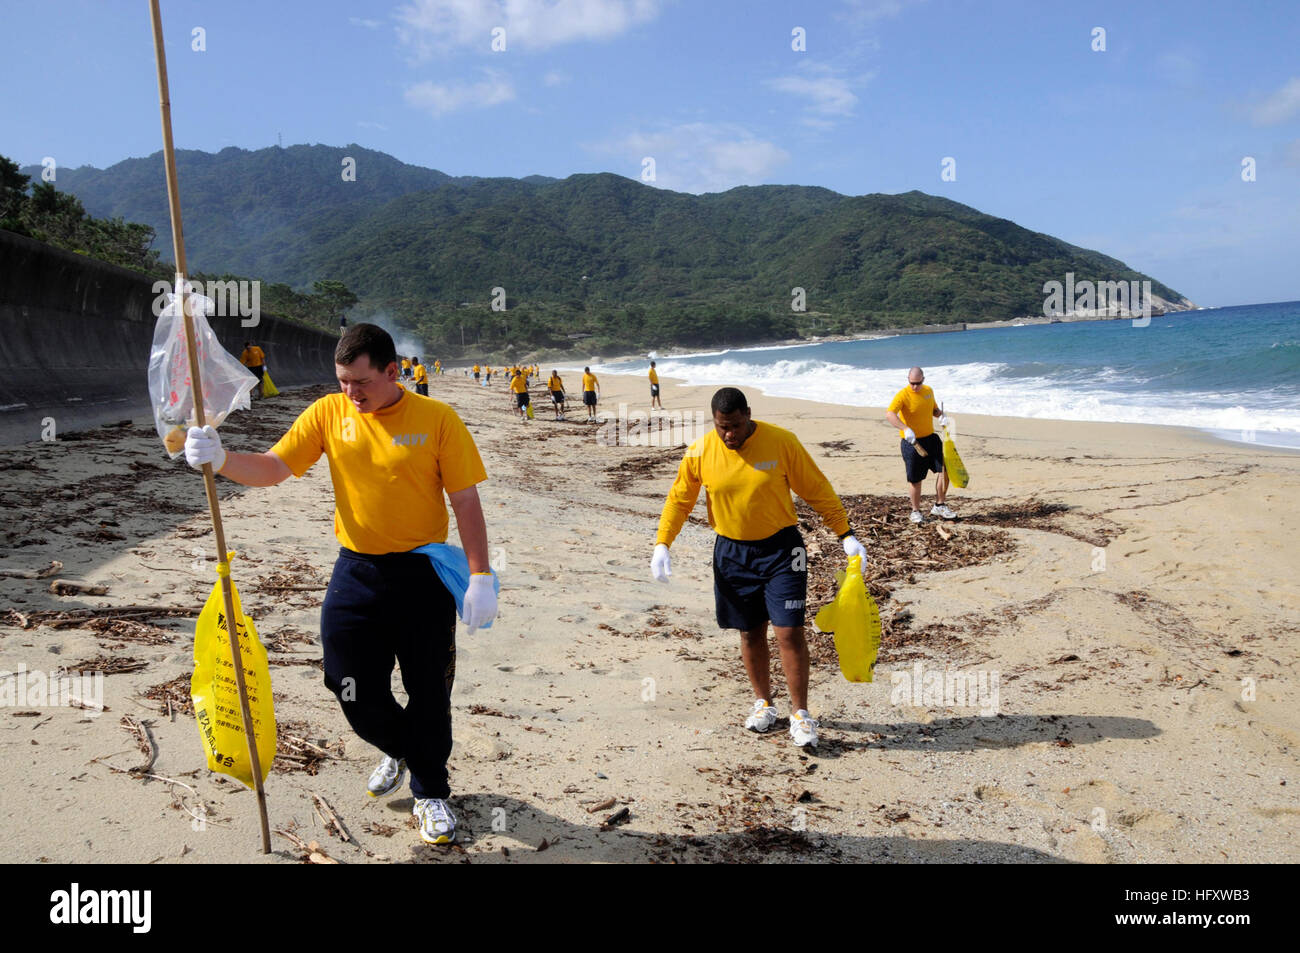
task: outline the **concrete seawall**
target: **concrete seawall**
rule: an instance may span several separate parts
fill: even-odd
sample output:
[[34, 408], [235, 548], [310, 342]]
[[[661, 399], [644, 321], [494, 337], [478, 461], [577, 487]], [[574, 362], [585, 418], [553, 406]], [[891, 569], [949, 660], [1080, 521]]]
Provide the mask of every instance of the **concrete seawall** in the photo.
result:
[[[0, 446], [41, 440], [45, 418], [53, 418], [55, 435], [150, 413], [146, 374], [155, 321], [153, 278], [0, 230]], [[237, 357], [247, 339], [255, 339], [267, 354], [267, 365], [278, 387], [334, 382], [333, 355], [337, 337], [262, 313], [257, 327], [243, 328], [238, 317], [208, 318], [223, 346]]]

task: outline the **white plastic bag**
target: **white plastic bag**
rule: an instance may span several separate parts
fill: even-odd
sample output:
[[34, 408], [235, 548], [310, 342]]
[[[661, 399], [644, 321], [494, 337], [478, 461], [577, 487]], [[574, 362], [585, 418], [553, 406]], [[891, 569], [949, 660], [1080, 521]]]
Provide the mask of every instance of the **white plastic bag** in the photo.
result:
[[[168, 303], [161, 313], [156, 324], [148, 370], [148, 385], [157, 431], [170, 457], [174, 459], [182, 453], [187, 429], [197, 424], [184, 325], [179, 296], [168, 293]], [[203, 296], [191, 294], [187, 296], [194, 327], [206, 423], [217, 428], [232, 411], [250, 408], [250, 391], [259, 384], [257, 377], [221, 346], [204, 315], [215, 313], [214, 301]]]

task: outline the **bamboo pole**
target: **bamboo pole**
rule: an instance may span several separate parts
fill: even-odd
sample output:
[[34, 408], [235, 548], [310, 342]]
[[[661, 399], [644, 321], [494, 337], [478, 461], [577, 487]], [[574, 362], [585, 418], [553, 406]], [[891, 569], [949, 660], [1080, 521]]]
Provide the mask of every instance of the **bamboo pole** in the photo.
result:
[[[182, 306], [197, 427], [207, 425], [195, 335], [185, 277], [187, 272], [170, 111], [170, 104], [159, 0], [150, 0], [150, 6], [158, 80], [166, 175], [175, 260], [177, 293]], [[259, 810], [263, 854], [270, 853], [270, 835], [262, 773], [248, 698], [238, 637], [239, 622], [234, 609], [231, 582], [229, 572], [221, 572], [220, 578], [229, 639], [245, 734]], [[201, 466], [207, 500], [214, 529], [219, 566], [227, 564], [229, 559], [216, 489], [214, 469], [210, 463]]]

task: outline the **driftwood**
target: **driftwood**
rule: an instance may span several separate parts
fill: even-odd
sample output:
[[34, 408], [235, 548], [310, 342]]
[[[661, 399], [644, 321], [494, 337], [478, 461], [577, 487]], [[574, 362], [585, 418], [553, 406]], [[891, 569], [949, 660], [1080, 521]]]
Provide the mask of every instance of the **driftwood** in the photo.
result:
[[0, 569], [0, 577], [31, 579], [37, 579], [46, 578], [57, 573], [62, 570], [64, 564], [54, 559], [47, 568], [39, 570], [18, 570]]
[[56, 579], [49, 586], [49, 592], [59, 595], [105, 595], [109, 592], [107, 586], [88, 583], [76, 580]]

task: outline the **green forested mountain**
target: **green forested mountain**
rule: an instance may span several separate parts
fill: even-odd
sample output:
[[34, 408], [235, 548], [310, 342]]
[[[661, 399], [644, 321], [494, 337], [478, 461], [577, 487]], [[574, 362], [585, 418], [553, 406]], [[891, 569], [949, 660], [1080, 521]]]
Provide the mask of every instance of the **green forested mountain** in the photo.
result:
[[[459, 348], [523, 351], [567, 346], [577, 339], [590, 350], [760, 341], [797, 335], [921, 324], [1002, 319], [1042, 312], [1044, 283], [1073, 271], [1077, 280], [1122, 281], [1147, 279], [1121, 262], [927, 194], [845, 196], [820, 188], [792, 186], [743, 187], [703, 196], [669, 192], [612, 174], [573, 175], [563, 180], [455, 178], [352, 145], [178, 153], [188, 255], [195, 270], [235, 273], [304, 288], [319, 280], [340, 281], [360, 297], [354, 317], [382, 314], [446, 354]], [[58, 187], [76, 193], [90, 213], [146, 223], [169, 236], [161, 154], [100, 169], [59, 170]], [[791, 293], [796, 286], [806, 290], [807, 312], [791, 311]], [[1183, 296], [1152, 279], [1153, 293], [1176, 304]], [[342, 180], [343, 156], [356, 159], [356, 182]], [[491, 309], [494, 287], [504, 289], [506, 311]]]

